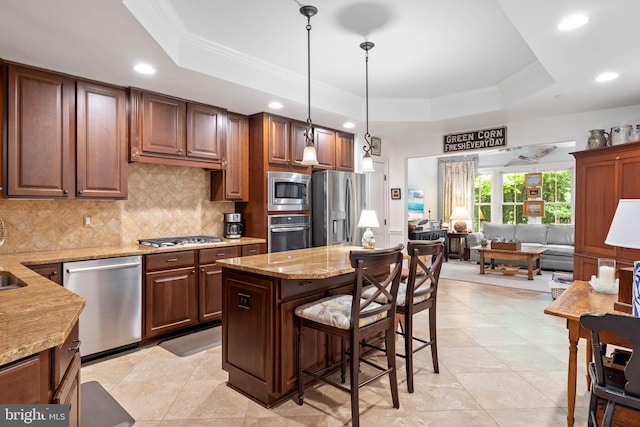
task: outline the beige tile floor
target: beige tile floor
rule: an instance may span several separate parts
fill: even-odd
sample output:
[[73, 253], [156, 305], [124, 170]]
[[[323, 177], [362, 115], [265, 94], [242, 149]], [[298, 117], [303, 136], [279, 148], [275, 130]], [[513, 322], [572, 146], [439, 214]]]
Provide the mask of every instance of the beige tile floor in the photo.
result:
[[[566, 426], [566, 385], [568, 346], [565, 321], [542, 313], [552, 300], [549, 294], [442, 279], [438, 298], [438, 329], [440, 374], [433, 374], [429, 350], [416, 353], [415, 394], [406, 393], [404, 362], [399, 361], [400, 409], [393, 409], [387, 383], [384, 379], [362, 389], [360, 403], [361, 425], [466, 427], [471, 426]], [[81, 372], [83, 382], [95, 380], [100, 382], [135, 419], [137, 427], [165, 426], [337, 426], [350, 424], [349, 398], [346, 394], [327, 385], [317, 386], [307, 391], [304, 406], [299, 406], [290, 400], [275, 408], [266, 409], [225, 386], [227, 375], [221, 368], [221, 348], [216, 348], [182, 359], [156, 345], [84, 365]], [[588, 401], [584, 363], [578, 363], [576, 426], [585, 426]], [[426, 328], [427, 323], [425, 312], [416, 316], [418, 327]], [[584, 343], [580, 343], [579, 362], [584, 360]]]

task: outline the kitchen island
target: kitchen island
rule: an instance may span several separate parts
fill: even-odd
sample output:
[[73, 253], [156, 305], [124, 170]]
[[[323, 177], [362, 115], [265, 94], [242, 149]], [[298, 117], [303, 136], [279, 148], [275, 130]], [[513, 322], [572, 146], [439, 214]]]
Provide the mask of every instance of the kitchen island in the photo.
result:
[[[233, 258], [217, 261], [222, 266], [223, 282], [223, 357], [222, 366], [229, 374], [228, 385], [266, 407], [274, 406], [291, 396], [297, 390], [296, 351], [296, 333], [293, 313], [296, 307], [332, 294], [352, 292], [354, 272], [349, 260], [349, 252], [362, 247], [330, 246], [274, 253], [241, 258]], [[338, 342], [328, 339], [326, 335], [310, 330], [305, 336], [305, 369], [323, 366], [336, 361], [339, 354]]]

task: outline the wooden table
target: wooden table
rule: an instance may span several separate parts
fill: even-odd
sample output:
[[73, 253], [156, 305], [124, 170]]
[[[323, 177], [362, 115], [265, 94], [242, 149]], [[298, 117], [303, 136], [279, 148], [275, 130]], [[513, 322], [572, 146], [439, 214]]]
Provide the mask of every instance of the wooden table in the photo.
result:
[[[566, 290], [546, 309], [544, 313], [567, 319], [569, 346], [568, 376], [567, 383], [567, 401], [568, 405], [567, 426], [572, 427], [574, 423], [574, 418], [576, 391], [577, 363], [577, 347], [579, 338], [585, 338], [590, 344], [590, 336], [589, 331], [580, 326], [580, 314], [591, 312], [599, 313], [612, 312], [620, 314], [628, 314], [614, 310], [614, 304], [617, 300], [617, 295], [606, 294], [593, 291], [589, 283], [582, 281], [576, 281]], [[614, 336], [601, 333], [600, 338], [603, 342], [629, 347], [629, 343]], [[587, 352], [587, 363], [591, 360], [590, 345]], [[587, 376], [588, 385], [591, 382]]]
[[[533, 273], [540, 275], [540, 255], [547, 250], [547, 248], [535, 247], [524, 247], [519, 250], [515, 250], [493, 249], [489, 246], [473, 246], [470, 250], [478, 250], [480, 254], [480, 274], [485, 274], [485, 271], [490, 272], [504, 273], [504, 270], [496, 268], [495, 263], [495, 259], [523, 261], [527, 263], [527, 270], [520, 269], [513, 274], [526, 274], [529, 280], [533, 280]], [[485, 258], [491, 258], [490, 268], [485, 269]]]
[[[465, 231], [466, 232], [459, 232], [451, 231], [447, 233], [448, 247], [448, 257], [454, 259], [459, 259], [464, 260], [464, 247], [466, 245], [466, 240], [469, 233]], [[457, 241], [457, 252], [452, 252], [452, 244], [451, 244], [453, 240]], [[464, 241], [464, 246], [463, 245]]]

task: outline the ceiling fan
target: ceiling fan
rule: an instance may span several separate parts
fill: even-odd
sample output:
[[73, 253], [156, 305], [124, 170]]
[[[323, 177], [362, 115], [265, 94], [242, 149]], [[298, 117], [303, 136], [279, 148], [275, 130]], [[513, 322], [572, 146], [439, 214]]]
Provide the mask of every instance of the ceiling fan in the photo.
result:
[[511, 160], [504, 165], [507, 166], [522, 164], [534, 164], [538, 163], [541, 158], [547, 155], [558, 148], [555, 144], [550, 146], [540, 146], [534, 147], [534, 149], [530, 154], [526, 152]]

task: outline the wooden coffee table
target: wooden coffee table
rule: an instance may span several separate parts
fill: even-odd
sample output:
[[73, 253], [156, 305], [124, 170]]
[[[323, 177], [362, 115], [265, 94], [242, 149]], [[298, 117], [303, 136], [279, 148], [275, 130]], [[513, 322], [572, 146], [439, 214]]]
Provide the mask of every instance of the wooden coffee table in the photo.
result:
[[[520, 269], [510, 274], [516, 274], [527, 275], [528, 280], [533, 280], [533, 274], [541, 275], [540, 262], [540, 255], [547, 250], [547, 248], [533, 247], [525, 247], [518, 250], [491, 249], [491, 246], [476, 246], [469, 248], [472, 250], [478, 250], [480, 254], [480, 274], [487, 272], [505, 273], [505, 270], [496, 268], [495, 259], [521, 261], [527, 261], [527, 269]], [[485, 258], [490, 258], [490, 267], [485, 269]]]

